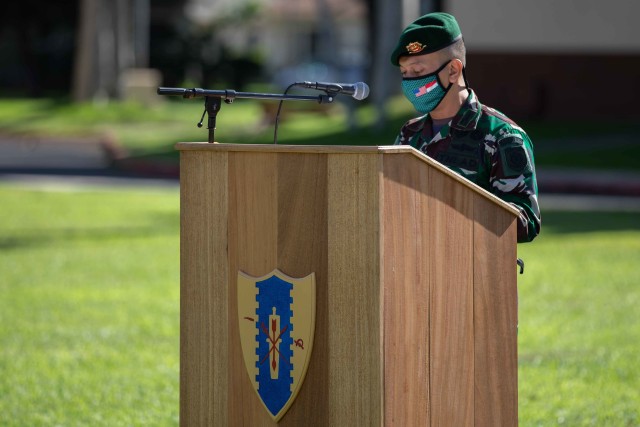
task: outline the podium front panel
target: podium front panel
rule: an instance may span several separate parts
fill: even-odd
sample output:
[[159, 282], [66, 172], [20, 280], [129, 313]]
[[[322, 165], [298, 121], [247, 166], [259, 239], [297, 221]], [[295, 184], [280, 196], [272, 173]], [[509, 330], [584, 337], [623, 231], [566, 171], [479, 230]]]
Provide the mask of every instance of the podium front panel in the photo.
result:
[[[182, 426], [343, 426], [400, 425], [517, 426], [516, 271], [516, 238], [515, 209], [410, 148], [359, 147], [226, 146], [214, 144], [181, 144], [181, 271], [180, 422]], [[315, 275], [315, 332], [306, 376], [293, 402], [276, 423], [256, 389], [241, 344], [239, 322], [253, 320], [238, 310], [238, 271], [257, 279], [278, 270], [292, 279]]]

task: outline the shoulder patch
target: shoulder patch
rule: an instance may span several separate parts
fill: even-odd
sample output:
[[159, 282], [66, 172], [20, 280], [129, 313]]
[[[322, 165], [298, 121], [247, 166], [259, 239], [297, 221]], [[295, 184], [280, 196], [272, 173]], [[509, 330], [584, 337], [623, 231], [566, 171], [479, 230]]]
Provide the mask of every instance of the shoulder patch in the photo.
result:
[[521, 175], [527, 171], [531, 171], [531, 167], [529, 155], [522, 139], [512, 136], [510, 136], [498, 141], [503, 171], [505, 177], [512, 177]]

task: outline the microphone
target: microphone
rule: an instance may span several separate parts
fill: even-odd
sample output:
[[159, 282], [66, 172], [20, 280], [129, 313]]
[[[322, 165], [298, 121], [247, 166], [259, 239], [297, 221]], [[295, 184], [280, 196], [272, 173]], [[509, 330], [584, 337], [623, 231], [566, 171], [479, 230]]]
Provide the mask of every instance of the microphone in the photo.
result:
[[298, 82], [294, 85], [312, 89], [320, 90], [334, 94], [342, 93], [345, 94], [350, 95], [357, 100], [362, 100], [368, 97], [370, 90], [368, 85], [363, 82], [359, 82], [352, 84], [344, 83], [310, 82], [307, 81], [303, 82]]

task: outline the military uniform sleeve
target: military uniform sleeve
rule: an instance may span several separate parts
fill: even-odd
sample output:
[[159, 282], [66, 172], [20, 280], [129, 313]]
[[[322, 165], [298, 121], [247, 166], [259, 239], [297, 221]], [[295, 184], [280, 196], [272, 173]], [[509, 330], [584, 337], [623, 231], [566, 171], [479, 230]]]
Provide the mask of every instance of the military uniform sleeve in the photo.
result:
[[410, 144], [410, 140], [408, 135], [407, 134], [407, 127], [408, 123], [404, 125], [403, 125], [398, 134], [394, 143], [394, 145], [406, 145]]
[[514, 205], [521, 211], [518, 220], [517, 234], [519, 243], [532, 241], [539, 233], [541, 225], [541, 218], [538, 200], [538, 191], [536, 179], [532, 145], [526, 135], [513, 134], [504, 136], [497, 141], [496, 148], [491, 157], [490, 190], [497, 196], [505, 201]]
[[393, 145], [410, 145], [415, 148], [417, 148], [414, 140], [417, 138], [413, 138], [422, 130], [427, 116], [426, 116], [417, 117], [410, 120], [405, 123], [400, 130]]

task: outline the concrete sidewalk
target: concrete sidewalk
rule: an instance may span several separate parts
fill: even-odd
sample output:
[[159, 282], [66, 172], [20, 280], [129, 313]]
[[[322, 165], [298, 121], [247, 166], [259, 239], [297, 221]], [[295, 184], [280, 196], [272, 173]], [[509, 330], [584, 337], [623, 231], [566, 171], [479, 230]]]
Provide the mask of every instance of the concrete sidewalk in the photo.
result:
[[617, 196], [640, 197], [640, 173], [623, 171], [605, 170], [586, 170], [539, 168], [537, 170], [537, 179], [540, 192], [551, 193], [590, 194]]
[[107, 138], [89, 137], [76, 137], [52, 138], [5, 135], [0, 135], [0, 170], [52, 170], [105, 169], [110, 167], [114, 158], [125, 155], [124, 151]]

